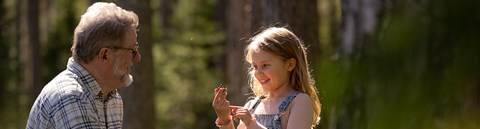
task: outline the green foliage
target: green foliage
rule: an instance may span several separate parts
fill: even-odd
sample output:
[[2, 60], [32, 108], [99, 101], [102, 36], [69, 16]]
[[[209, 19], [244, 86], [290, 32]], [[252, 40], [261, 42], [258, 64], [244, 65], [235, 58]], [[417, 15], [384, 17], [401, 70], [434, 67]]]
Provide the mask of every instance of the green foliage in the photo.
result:
[[478, 107], [479, 91], [480, 59], [478, 50], [479, 46], [477, 36], [480, 31], [478, 10], [475, 10], [473, 4], [466, 2], [431, 1], [418, 5], [413, 4], [406, 7], [398, 7], [388, 11], [380, 21], [376, 35], [367, 44], [374, 44], [367, 48], [363, 48], [363, 54], [357, 58], [330, 58], [330, 53], [323, 56], [319, 71], [320, 77], [319, 82], [324, 107], [321, 128], [362, 129], [455, 129], [461, 128], [471, 129], [480, 127], [478, 123], [480, 119]]
[[43, 58], [44, 65], [43, 71], [44, 75], [42, 80], [44, 81], [43, 84], [46, 84], [60, 72], [66, 69], [67, 60], [71, 55], [70, 48], [72, 45], [73, 37], [73, 33], [76, 26], [79, 20], [77, 14], [75, 14], [75, 5], [74, 7], [75, 2], [63, 1], [59, 1], [57, 6], [63, 11], [56, 16], [55, 23], [53, 29], [49, 34], [46, 42], [42, 44], [44, 48], [42, 59]]
[[[1, 25], [0, 44], [0, 59], [4, 62], [0, 64], [0, 71], [5, 74], [0, 74], [0, 112], [4, 117], [0, 117], [0, 127], [8, 129], [11, 128], [25, 128], [26, 121], [31, 105], [27, 91], [29, 90], [22, 86], [24, 80], [22, 80], [22, 68], [19, 55], [17, 40], [18, 35], [21, 35], [15, 26], [17, 22], [18, 18], [16, 14], [18, 10], [15, 9], [17, 2], [13, 1], [2, 1], [0, 4], [0, 21]], [[49, 34], [39, 34], [42, 36], [48, 35], [46, 41], [42, 41], [40, 51], [42, 55], [43, 68], [42, 85], [46, 84], [50, 80], [61, 71], [65, 69], [66, 59], [70, 56], [69, 49], [71, 45], [73, 31], [74, 27], [78, 20], [75, 19], [76, 15], [74, 11], [76, 2], [62, 1], [49, 3], [55, 7], [49, 9], [55, 10], [50, 17], [40, 16], [41, 19], [51, 18], [48, 20], [54, 22], [52, 23], [40, 24], [46, 26], [52, 25]]]
[[15, 38], [19, 35], [15, 24], [17, 17], [12, 9], [16, 9], [11, 5], [13, 2], [2, 1], [0, 4], [0, 59], [2, 63], [0, 63], [0, 70], [2, 73], [0, 76], [0, 113], [4, 117], [0, 117], [0, 122], [1, 128], [9, 129], [18, 128], [24, 128], [25, 124], [23, 120], [27, 117], [28, 109], [27, 99], [28, 97], [25, 92], [25, 88], [19, 86], [22, 82], [21, 77], [22, 75], [21, 68], [18, 45], [18, 38]]
[[223, 79], [221, 75], [220, 67], [217, 61], [222, 57], [223, 51], [223, 46], [220, 41], [224, 40], [224, 35], [220, 30], [217, 23], [214, 22], [212, 9], [215, 3], [213, 0], [207, 1], [196, 1], [180, 0], [174, 4], [172, 17], [170, 22], [171, 30], [159, 30], [167, 39], [156, 39], [153, 50], [156, 83], [158, 86], [156, 104], [158, 116], [157, 128], [212, 128], [212, 121], [216, 118], [211, 106], [212, 92], [214, 87]]

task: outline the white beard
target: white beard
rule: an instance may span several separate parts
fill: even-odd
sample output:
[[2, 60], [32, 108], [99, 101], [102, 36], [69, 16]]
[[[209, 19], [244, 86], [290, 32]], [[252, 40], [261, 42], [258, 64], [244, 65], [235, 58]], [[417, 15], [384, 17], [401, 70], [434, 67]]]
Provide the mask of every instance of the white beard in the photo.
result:
[[126, 72], [128, 71], [124, 70], [126, 71], [121, 70], [117, 67], [119, 67], [119, 62], [117, 61], [119, 61], [116, 57], [115, 59], [115, 72], [114, 74], [119, 77], [121, 81], [123, 81], [125, 87], [127, 87], [131, 85], [133, 81], [133, 76], [129, 74], [127, 76]]
[[130, 85], [132, 84], [133, 80], [133, 76], [129, 74], [127, 75], [129, 76], [124, 76], [123, 83], [124, 81], [125, 87], [131, 86]]

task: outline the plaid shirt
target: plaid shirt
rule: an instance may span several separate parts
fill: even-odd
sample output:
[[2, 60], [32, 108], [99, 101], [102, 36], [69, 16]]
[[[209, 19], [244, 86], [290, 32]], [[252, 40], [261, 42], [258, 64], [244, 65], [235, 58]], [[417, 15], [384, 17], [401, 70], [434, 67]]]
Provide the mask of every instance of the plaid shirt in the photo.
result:
[[91, 75], [79, 64], [70, 58], [67, 65], [67, 69], [62, 72], [44, 87], [42, 91], [35, 101], [30, 112], [26, 128], [29, 129], [39, 129], [50, 128], [61, 129], [84, 128], [93, 128], [97, 129], [114, 128], [122, 128], [123, 110], [123, 103], [121, 97], [117, 91], [115, 90], [109, 93], [107, 99], [103, 101], [101, 89], [99, 85], [92, 75]]

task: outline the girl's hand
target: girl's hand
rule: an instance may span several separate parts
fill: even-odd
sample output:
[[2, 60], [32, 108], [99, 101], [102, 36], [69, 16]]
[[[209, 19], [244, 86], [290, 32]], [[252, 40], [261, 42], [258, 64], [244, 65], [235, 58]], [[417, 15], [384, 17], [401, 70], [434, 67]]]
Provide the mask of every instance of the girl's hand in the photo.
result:
[[239, 106], [230, 106], [230, 108], [231, 108], [234, 115], [234, 118], [238, 118], [239, 119], [247, 126], [253, 121], [253, 117], [252, 116], [248, 110], [249, 109], [244, 109], [243, 107]]
[[228, 100], [226, 100], [227, 93], [227, 89], [223, 87], [219, 87], [214, 90], [215, 95], [214, 100], [213, 99], [212, 105], [220, 121], [228, 121], [232, 119], [230, 117], [231, 111], [229, 108], [230, 104]]

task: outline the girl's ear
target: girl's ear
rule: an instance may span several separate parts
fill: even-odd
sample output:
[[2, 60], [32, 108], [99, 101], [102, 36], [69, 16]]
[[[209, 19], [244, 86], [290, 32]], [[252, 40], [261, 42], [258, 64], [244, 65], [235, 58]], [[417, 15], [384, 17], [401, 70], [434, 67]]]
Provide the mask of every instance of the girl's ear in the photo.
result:
[[288, 71], [292, 71], [296, 66], [296, 59], [292, 58], [291, 58], [287, 60], [287, 67]]

